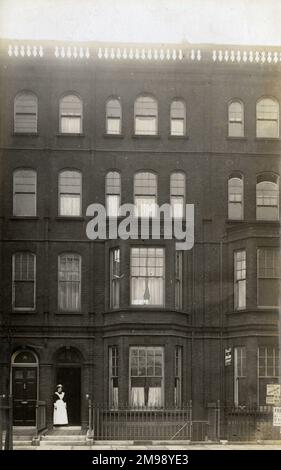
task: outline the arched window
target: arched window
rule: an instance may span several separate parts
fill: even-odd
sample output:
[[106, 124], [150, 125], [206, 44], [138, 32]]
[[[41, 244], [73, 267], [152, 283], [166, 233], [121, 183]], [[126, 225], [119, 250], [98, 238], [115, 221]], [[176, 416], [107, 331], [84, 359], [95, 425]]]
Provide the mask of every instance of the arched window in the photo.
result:
[[175, 218], [183, 218], [184, 214], [185, 194], [185, 177], [184, 173], [180, 172], [173, 172], [170, 177], [170, 201], [172, 212], [172, 216]]
[[141, 96], [136, 99], [134, 108], [135, 124], [135, 135], [156, 135], [158, 131], [158, 108], [157, 101], [153, 97], [149, 96]]
[[60, 101], [60, 132], [70, 134], [82, 134], [82, 117], [83, 107], [82, 100], [78, 96], [73, 94], [70, 94], [63, 97]]
[[81, 303], [81, 259], [80, 255], [71, 253], [67, 253], [59, 256], [58, 269], [58, 302], [59, 310], [64, 311], [79, 311]]
[[279, 137], [279, 103], [275, 99], [269, 98], [264, 98], [257, 101], [256, 112], [256, 117], [257, 121], [256, 126], [256, 133], [257, 137], [266, 138], [275, 138]]
[[36, 355], [31, 351], [26, 349], [18, 351], [12, 355], [12, 364], [23, 365], [27, 365], [31, 364], [35, 366], [38, 365], [38, 359]]
[[244, 135], [244, 106], [242, 102], [237, 100], [230, 102], [229, 104], [228, 109], [228, 136], [231, 137], [243, 137]]
[[37, 126], [38, 106], [38, 102], [37, 98], [35, 94], [30, 92], [21, 92], [15, 97], [14, 104], [14, 133], [37, 133]]
[[234, 173], [230, 176], [228, 180], [228, 219], [235, 220], [243, 220], [243, 179], [242, 175]]
[[135, 174], [134, 183], [134, 193], [135, 209], [135, 213], [136, 217], [142, 217], [147, 218], [156, 216], [157, 192], [157, 178], [155, 174], [150, 172], [140, 172]]
[[81, 215], [81, 207], [82, 185], [82, 176], [79, 171], [71, 170], [68, 170], [60, 172], [59, 177], [59, 215], [62, 216], [73, 216], [73, 217]]
[[13, 254], [12, 263], [13, 272], [12, 293], [12, 302], [14, 310], [35, 310], [36, 301], [36, 259], [35, 254], [28, 252], [18, 252]]
[[13, 174], [13, 216], [36, 216], [36, 189], [37, 185], [36, 178], [36, 171], [29, 169], [16, 169]]
[[113, 171], [115, 172], [108, 172], [106, 176], [106, 206], [107, 216], [112, 217], [117, 217], [120, 211], [121, 187], [121, 177], [119, 172]]
[[279, 220], [279, 177], [274, 174], [262, 174], [257, 177], [256, 192], [256, 218], [259, 220]]
[[170, 112], [170, 134], [173, 136], [184, 136], [186, 133], [186, 112], [185, 103], [181, 100], [175, 100], [171, 103]]
[[106, 106], [106, 133], [108, 134], [112, 134], [116, 135], [121, 134], [121, 104], [118, 98], [112, 98], [107, 101]]

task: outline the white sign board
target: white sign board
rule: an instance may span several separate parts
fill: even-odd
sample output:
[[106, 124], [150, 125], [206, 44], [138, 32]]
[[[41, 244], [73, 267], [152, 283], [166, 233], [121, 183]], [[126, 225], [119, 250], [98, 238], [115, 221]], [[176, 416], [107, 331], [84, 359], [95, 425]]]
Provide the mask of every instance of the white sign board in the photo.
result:
[[281, 428], [281, 407], [273, 407], [273, 426], [280, 426]]
[[232, 361], [232, 348], [226, 348], [225, 351], [225, 366], [227, 366], [231, 365]]
[[271, 396], [267, 396], [266, 399], [266, 404], [269, 405], [279, 405], [280, 403], [280, 397]]
[[281, 395], [281, 385], [279, 384], [267, 384], [267, 396], [271, 396], [279, 398]]

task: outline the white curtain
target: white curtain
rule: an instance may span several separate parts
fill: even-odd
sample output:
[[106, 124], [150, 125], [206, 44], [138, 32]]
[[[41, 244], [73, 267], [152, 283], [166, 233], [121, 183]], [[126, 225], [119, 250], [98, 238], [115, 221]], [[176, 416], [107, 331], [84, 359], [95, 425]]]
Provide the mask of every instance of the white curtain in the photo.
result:
[[157, 408], [161, 407], [162, 405], [161, 387], [149, 387], [148, 398], [148, 404], [147, 402], [148, 407]]
[[131, 394], [130, 398], [131, 406], [137, 408], [144, 407], [145, 403], [144, 387], [132, 387], [131, 390]]
[[140, 278], [132, 278], [131, 283], [132, 281], [132, 304], [137, 305], [163, 305], [164, 301], [163, 290], [164, 281], [163, 278], [144, 278], [138, 277]]

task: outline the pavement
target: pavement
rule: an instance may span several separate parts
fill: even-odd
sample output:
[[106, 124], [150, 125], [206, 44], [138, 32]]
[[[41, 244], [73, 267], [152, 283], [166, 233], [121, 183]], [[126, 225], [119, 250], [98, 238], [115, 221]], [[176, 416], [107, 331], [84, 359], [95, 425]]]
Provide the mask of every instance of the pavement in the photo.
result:
[[281, 451], [281, 443], [277, 444], [216, 444], [206, 443], [182, 445], [174, 445], [170, 444], [160, 445], [118, 445], [111, 443], [107, 445], [101, 445], [97, 444], [80, 446], [43, 446], [45, 447], [35, 446], [15, 447], [14, 450], [32, 450], [37, 451], [44, 450], [62, 450], [67, 451], [72, 450], [103, 451], [124, 451], [131, 450], [136, 451], [140, 450], [151, 451], [159, 450], [176, 451], [185, 451], [198, 450], [202, 451], [206, 450], [210, 451], [211, 450], [234, 450], [238, 451], [243, 450], [276, 450]]

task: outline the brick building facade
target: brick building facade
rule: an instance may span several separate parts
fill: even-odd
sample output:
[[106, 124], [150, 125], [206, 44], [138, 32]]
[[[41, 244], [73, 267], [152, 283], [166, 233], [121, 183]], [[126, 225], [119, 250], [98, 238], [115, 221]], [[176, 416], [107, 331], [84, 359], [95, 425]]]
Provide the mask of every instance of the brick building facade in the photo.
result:
[[[62, 382], [68, 395], [70, 423], [86, 425], [88, 398], [114, 408], [127, 403], [131, 406], [154, 407], [180, 406], [192, 400], [198, 417], [204, 418], [208, 405], [217, 401], [239, 404], [265, 404], [266, 383], [279, 382], [278, 311], [280, 271], [279, 230], [280, 124], [280, 49], [197, 46], [140, 46], [91, 44], [81, 45], [42, 43], [23, 44], [3, 41], [1, 47], [0, 92], [0, 159], [1, 359], [1, 393], [12, 393], [14, 397], [14, 423], [20, 425], [33, 424], [35, 399], [46, 401], [48, 423], [52, 422], [52, 395], [57, 383]], [[153, 205], [173, 202], [175, 211], [180, 211], [183, 203], [195, 204], [195, 242], [192, 250], [176, 252], [174, 240], [88, 240], [86, 209], [92, 203], [106, 204], [113, 215], [120, 203], [131, 203], [138, 201], [140, 214], [153, 213]]]

